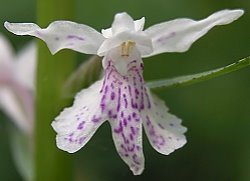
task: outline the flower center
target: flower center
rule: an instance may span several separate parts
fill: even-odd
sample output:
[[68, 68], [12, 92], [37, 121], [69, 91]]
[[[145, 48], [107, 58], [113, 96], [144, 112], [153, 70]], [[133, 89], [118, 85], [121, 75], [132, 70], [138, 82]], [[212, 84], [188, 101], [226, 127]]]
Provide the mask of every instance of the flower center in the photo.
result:
[[128, 57], [131, 49], [134, 45], [135, 47], [135, 42], [130, 40], [127, 41], [122, 43], [121, 46], [121, 56], [125, 56]]

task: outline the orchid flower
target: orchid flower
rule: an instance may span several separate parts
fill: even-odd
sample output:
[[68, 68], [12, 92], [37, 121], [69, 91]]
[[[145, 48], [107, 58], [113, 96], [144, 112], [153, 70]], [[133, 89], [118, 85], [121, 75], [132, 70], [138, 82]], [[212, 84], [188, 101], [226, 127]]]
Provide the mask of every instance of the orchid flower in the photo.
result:
[[104, 77], [88, 88], [83, 90], [76, 95], [74, 103], [72, 107], [64, 109], [51, 125], [57, 133], [56, 141], [59, 148], [70, 153], [74, 153], [84, 146], [90, 139], [102, 123], [108, 120], [111, 126], [113, 139], [118, 153], [135, 175], [141, 174], [144, 168], [144, 157], [142, 147], [142, 128], [143, 126], [153, 148], [162, 154], [167, 155], [186, 144], [186, 139], [184, 135], [187, 129], [181, 125], [181, 119], [170, 113], [164, 102], [150, 92], [150, 91], [145, 85], [143, 74], [144, 65], [141, 57], [148, 57], [166, 52], [183, 52], [189, 49], [192, 43], [208, 32], [214, 26], [228, 24], [239, 18], [243, 14], [243, 10], [222, 10], [211, 15], [205, 19], [198, 21], [183, 18], [167, 22], [160, 23], [143, 30], [145, 19], [144, 17], [135, 21], [126, 13], [120, 13], [116, 14], [111, 28], [105, 29], [100, 33], [89, 26], [68, 21], [56, 21], [50, 24], [46, 29], [42, 29], [34, 23], [11, 23], [5, 22], [5, 27], [10, 31], [18, 35], [29, 35], [37, 37], [46, 42], [50, 50], [53, 54], [65, 48], [88, 54], [96, 54], [100, 56], [104, 56], [102, 63], [104, 71]]
[[33, 122], [33, 103], [35, 68], [36, 51], [34, 42], [29, 45], [16, 55], [13, 52], [12, 48], [10, 44], [4, 36], [0, 35], [0, 90], [0, 107], [15, 123], [23, 132], [29, 134], [32, 132]]

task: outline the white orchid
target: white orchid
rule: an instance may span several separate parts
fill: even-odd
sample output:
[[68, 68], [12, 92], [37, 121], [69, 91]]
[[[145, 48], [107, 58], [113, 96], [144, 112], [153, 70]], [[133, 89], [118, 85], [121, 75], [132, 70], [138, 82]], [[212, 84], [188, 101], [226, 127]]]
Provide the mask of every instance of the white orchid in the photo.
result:
[[20, 52], [17, 55], [13, 53], [13, 50], [10, 44], [4, 36], [0, 35], [0, 90], [0, 107], [15, 123], [22, 131], [28, 134], [32, 133], [33, 121], [33, 106], [34, 86], [34, 82], [36, 61], [36, 51], [35, 44], [33, 43], [29, 45]]
[[126, 13], [122, 13], [116, 14], [111, 28], [102, 30], [102, 34], [87, 25], [79, 24], [67, 21], [56, 21], [50, 24], [46, 29], [42, 29], [34, 23], [5, 23], [5, 27], [10, 31], [18, 35], [31, 35], [39, 38], [46, 42], [50, 50], [53, 54], [62, 49], [68, 48], [82, 53], [91, 54], [96, 54], [104, 57], [102, 61], [104, 70], [104, 78], [97, 82], [87, 89], [82, 90], [76, 97], [72, 107], [64, 109], [51, 125], [57, 133], [57, 147], [70, 153], [76, 152], [86, 144], [101, 124], [108, 120], [111, 125], [113, 138], [117, 150], [122, 159], [127, 163], [135, 175], [141, 174], [144, 168], [144, 159], [142, 147], [142, 124], [152, 146], [159, 152], [166, 155], [181, 147], [186, 143], [186, 139], [184, 135], [186, 128], [181, 125], [181, 120], [167, 111], [169, 111], [164, 102], [150, 92], [145, 85], [143, 77], [143, 62], [141, 58], [155, 55], [166, 52], [183, 52], [189, 49], [192, 43], [209, 31], [213, 26], [228, 24], [239, 18], [243, 14], [243, 10], [223, 10], [213, 14], [204, 20], [196, 21], [189, 19], [179, 19], [155, 25], [144, 30], [144, 18], [135, 21]]

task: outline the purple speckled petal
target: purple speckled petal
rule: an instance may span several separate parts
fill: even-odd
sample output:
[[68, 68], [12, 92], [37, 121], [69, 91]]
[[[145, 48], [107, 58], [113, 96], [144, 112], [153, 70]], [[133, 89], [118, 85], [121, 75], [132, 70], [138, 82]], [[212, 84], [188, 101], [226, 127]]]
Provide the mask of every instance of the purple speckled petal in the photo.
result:
[[[111, 125], [113, 138], [117, 150], [119, 154], [135, 175], [141, 174], [144, 168], [144, 158], [142, 150], [142, 122], [140, 116], [140, 112], [146, 107], [148, 107], [148, 102], [146, 94], [145, 96], [144, 82], [142, 74], [143, 70], [143, 65], [139, 54], [135, 47], [131, 47], [130, 51], [128, 56], [121, 56], [118, 48], [113, 50], [104, 58], [103, 63], [105, 70], [104, 83], [103, 81], [102, 91], [103, 95], [101, 101], [101, 107], [103, 114], [106, 114]], [[123, 64], [119, 64], [122, 60]]]
[[228, 24], [239, 18], [243, 13], [245, 11], [237, 9], [238, 10], [225, 10], [219, 11], [211, 15], [207, 18], [199, 21], [195, 21], [190, 19], [183, 18], [157, 24], [152, 26], [145, 30], [148, 36], [152, 38], [154, 52], [143, 57], [147, 57], [166, 52], [183, 52], [188, 50], [192, 44], [194, 42], [201, 37], [206, 34], [209, 30], [215, 26]]
[[129, 166], [134, 175], [137, 175], [141, 174], [144, 169], [144, 157], [142, 147], [142, 127], [141, 120], [136, 121], [134, 118], [130, 119], [129, 120], [129, 116], [133, 113], [129, 112], [124, 112], [122, 117], [120, 113], [117, 120], [111, 120], [110, 122], [112, 126], [113, 136], [113, 138], [117, 151], [126, 164]]
[[102, 81], [98, 81], [90, 87], [81, 91], [75, 98], [75, 101], [72, 107], [64, 109], [51, 125], [57, 133], [57, 137], [56, 139], [58, 148], [59, 148], [70, 153], [76, 152], [86, 144], [93, 135], [100, 125], [106, 120], [101, 113], [101, 109], [97, 109], [100, 104], [101, 96], [100, 92]]
[[47, 45], [52, 53], [53, 55], [57, 52], [62, 49], [71, 49], [82, 53], [91, 54], [96, 54], [99, 47], [105, 38], [98, 32], [89, 26], [68, 21], [55, 21], [50, 24], [46, 29], [42, 29], [35, 24], [31, 23], [13, 23], [5, 22], [5, 27], [11, 32], [17, 35], [29, 35], [34, 36], [43, 40]]
[[169, 113], [167, 108], [164, 102], [154, 95], [151, 95], [149, 91], [148, 92], [149, 96], [150, 94], [150, 99], [152, 103], [152, 109], [147, 110], [142, 113], [143, 117], [143, 125], [149, 140], [151, 144], [155, 149], [156, 150], [161, 153], [167, 155], [174, 151], [175, 150], [182, 147], [186, 142], [186, 139], [184, 133], [185, 133], [187, 129], [181, 125], [181, 120], [175, 116]]

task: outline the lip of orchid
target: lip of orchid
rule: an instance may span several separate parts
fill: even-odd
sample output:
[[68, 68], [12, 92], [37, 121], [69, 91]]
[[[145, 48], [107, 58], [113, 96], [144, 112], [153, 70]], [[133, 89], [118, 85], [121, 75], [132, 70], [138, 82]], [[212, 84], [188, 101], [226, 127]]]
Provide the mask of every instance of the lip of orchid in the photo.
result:
[[50, 50], [53, 54], [65, 48], [88, 54], [96, 54], [103, 57], [102, 63], [104, 70], [104, 77], [88, 88], [83, 90], [76, 95], [75, 100], [72, 106], [63, 110], [55, 119], [52, 123], [52, 127], [57, 133], [56, 140], [58, 148], [70, 153], [74, 153], [83, 147], [90, 139], [101, 125], [108, 119], [112, 129], [112, 134], [116, 149], [119, 155], [130, 168], [134, 175], [140, 175], [144, 168], [144, 157], [142, 149], [142, 128], [143, 126], [150, 143], [155, 150], [165, 155], [169, 154], [185, 145], [186, 139], [184, 133], [188, 130], [181, 123], [181, 119], [171, 114], [163, 101], [149, 91], [145, 84], [143, 76], [144, 67], [142, 57], [148, 57], [162, 53], [171, 52], [183, 52], [188, 50], [194, 42], [204, 35], [215, 26], [228, 24], [239, 18], [245, 11], [238, 9], [235, 10], [222, 10], [215, 13], [202, 20], [196, 21], [191, 19], [183, 18], [157, 24], [143, 30], [144, 27], [145, 17], [135, 21], [126, 13], [119, 13], [115, 15], [111, 28], [103, 29], [101, 34], [89, 26], [68, 21], [58, 21], [52, 22], [46, 29], [41, 29], [38, 25], [31, 23], [11, 23], [5, 22], [5, 27], [14, 34], [21, 35], [29, 35], [37, 37], [46, 42]]

